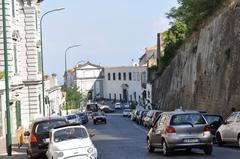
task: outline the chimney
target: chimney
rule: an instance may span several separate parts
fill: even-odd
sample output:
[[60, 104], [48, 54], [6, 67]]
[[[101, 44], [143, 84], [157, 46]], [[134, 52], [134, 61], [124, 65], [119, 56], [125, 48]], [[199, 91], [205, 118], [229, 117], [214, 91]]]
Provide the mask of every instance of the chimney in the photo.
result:
[[161, 36], [159, 32], [157, 35], [157, 64], [158, 68], [160, 65], [161, 51]]

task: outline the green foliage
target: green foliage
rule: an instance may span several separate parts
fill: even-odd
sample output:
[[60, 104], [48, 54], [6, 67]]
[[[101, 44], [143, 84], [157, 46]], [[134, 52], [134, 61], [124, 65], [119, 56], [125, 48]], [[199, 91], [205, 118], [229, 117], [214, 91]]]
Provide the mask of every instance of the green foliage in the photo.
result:
[[0, 71], [0, 80], [4, 78], [5, 77], [4, 72]]
[[[68, 106], [68, 109], [75, 109], [80, 108], [80, 104], [83, 102], [86, 102], [86, 96], [83, 96], [85, 95], [79, 92], [77, 87], [67, 87], [69, 88], [64, 88], [64, 89], [66, 92], [66, 99], [68, 104], [67, 108]], [[64, 109], [66, 109], [66, 106], [64, 106]]]
[[168, 65], [174, 57], [178, 48], [180, 47], [183, 42], [187, 37], [188, 36], [199, 28], [199, 27], [207, 18], [211, 16], [223, 7], [230, 4], [233, 0], [178, 0], [178, 2], [180, 6], [178, 8], [174, 7], [167, 13], [167, 17], [172, 20], [171, 24], [172, 24], [171, 28], [163, 34], [164, 44], [165, 44], [164, 55], [160, 60], [161, 64], [164, 68]]
[[186, 24], [183, 23], [183, 22], [176, 20], [176, 21], [172, 23], [172, 27], [166, 32], [163, 35], [164, 42], [165, 44], [164, 55], [161, 59], [160, 61], [163, 66], [164, 67], [165, 67], [170, 63], [172, 59], [175, 55], [176, 51], [180, 46], [182, 44], [186, 37], [187, 29]]

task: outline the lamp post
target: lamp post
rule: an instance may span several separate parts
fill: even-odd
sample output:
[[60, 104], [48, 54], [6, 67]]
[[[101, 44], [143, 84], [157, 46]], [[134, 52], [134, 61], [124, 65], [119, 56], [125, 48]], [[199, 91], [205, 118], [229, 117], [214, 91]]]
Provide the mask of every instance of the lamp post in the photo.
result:
[[[71, 45], [73, 46], [69, 46], [65, 51], [65, 88], [67, 88], [67, 54], [70, 49], [81, 46], [79, 45]], [[66, 93], [66, 100], [65, 98], [66, 102], [66, 113], [68, 116], [68, 112], [67, 97], [67, 90]]]
[[44, 76], [44, 70], [43, 63], [44, 65], [43, 60], [43, 44], [42, 29], [42, 23], [43, 19], [47, 14], [58, 11], [64, 10], [66, 8], [61, 7], [63, 8], [59, 8], [48, 11], [41, 16], [40, 23], [40, 34], [41, 38], [40, 36], [41, 40], [41, 65], [42, 81], [42, 92], [43, 108], [43, 116], [45, 116], [45, 94], [44, 90], [45, 92]]
[[7, 44], [7, 39], [6, 22], [6, 7], [5, 0], [2, 0], [2, 15], [3, 31], [4, 49], [4, 59], [5, 77], [5, 84], [6, 102], [6, 110], [7, 126], [6, 143], [6, 147], [8, 156], [12, 156], [12, 140], [11, 129], [10, 114], [10, 110], [9, 93], [9, 87], [8, 70], [8, 54], [7, 49], [8, 51]]

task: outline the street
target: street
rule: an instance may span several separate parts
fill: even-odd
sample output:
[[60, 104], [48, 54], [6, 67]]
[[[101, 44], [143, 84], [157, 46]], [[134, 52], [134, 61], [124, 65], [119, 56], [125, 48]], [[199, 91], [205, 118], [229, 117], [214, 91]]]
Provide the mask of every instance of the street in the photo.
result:
[[92, 139], [94, 143], [98, 150], [99, 156], [100, 159], [147, 159], [168, 158], [172, 158], [187, 159], [185, 158], [194, 159], [203, 159], [207, 158], [214, 159], [227, 159], [225, 158], [233, 159], [239, 159], [240, 153], [239, 147], [231, 146], [226, 146], [222, 148], [218, 147], [219, 146], [214, 146], [214, 150], [212, 156], [207, 156], [200, 150], [193, 150], [190, 154], [184, 150], [175, 151], [173, 155], [169, 157], [163, 156], [161, 150], [157, 150], [152, 154], [148, 152], [146, 145], [146, 139], [147, 129], [131, 121], [129, 118], [123, 117], [121, 113], [115, 113], [113, 114], [107, 114], [107, 124], [93, 125], [91, 119], [87, 126], [89, 133], [93, 132], [96, 134]]

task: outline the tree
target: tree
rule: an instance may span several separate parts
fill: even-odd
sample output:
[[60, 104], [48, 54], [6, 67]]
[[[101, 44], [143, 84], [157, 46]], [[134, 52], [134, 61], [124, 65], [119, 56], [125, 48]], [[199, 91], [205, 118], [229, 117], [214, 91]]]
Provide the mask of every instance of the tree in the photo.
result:
[[[63, 89], [66, 91], [66, 98], [68, 106], [68, 109], [75, 109], [80, 108], [80, 105], [81, 103], [86, 101], [86, 96], [82, 93], [80, 93], [77, 87], [68, 87]], [[65, 106], [64, 110], [66, 108]]]

